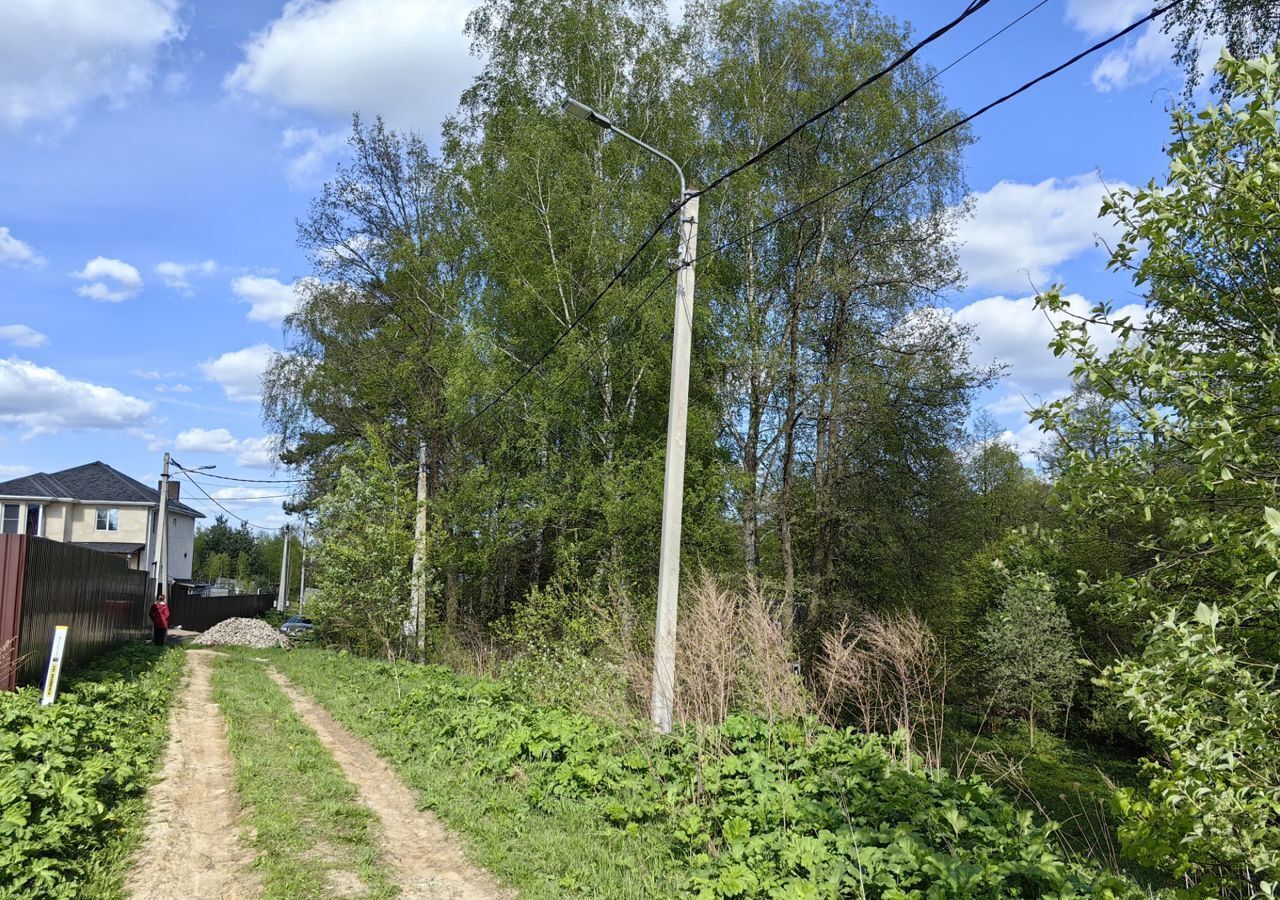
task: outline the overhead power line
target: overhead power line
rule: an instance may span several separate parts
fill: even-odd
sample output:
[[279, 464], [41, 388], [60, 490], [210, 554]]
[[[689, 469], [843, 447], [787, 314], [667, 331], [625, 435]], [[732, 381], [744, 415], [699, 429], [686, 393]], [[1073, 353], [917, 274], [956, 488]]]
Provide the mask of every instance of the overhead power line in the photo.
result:
[[233, 512], [216, 499], [196, 480], [192, 471], [186, 469], [175, 460], [172, 460], [174, 466], [187, 475], [190, 483], [196, 487], [206, 498], [226, 514], [251, 527], [266, 531], [273, 531], [277, 529], [252, 522]]
[[863, 90], [890, 74], [913, 58], [919, 51], [943, 36], [988, 4], [991, 0], [973, 0], [958, 17], [937, 29], [933, 33], [910, 47], [892, 62], [857, 84], [826, 107], [811, 115], [782, 136], [746, 160], [716, 177], [694, 194], [701, 195], [713, 189], [748, 168], [755, 165], [790, 141], [806, 128], [834, 112]]
[[[753, 165], [789, 141], [805, 128], [833, 112], [858, 93], [903, 65], [922, 49], [950, 31], [966, 19], [988, 4], [991, 0], [973, 0], [959, 16], [911, 47], [892, 62], [855, 86], [827, 107], [814, 114], [757, 154], [723, 174], [695, 193], [699, 196]], [[446, 440], [455, 437], [499, 404], [545, 362], [596, 307], [603, 298], [624, 275], [670, 220], [676, 216], [682, 206], [677, 204], [655, 225], [600, 292], [595, 296], [538, 357], [530, 364], [509, 384], [470, 417], [445, 435]]]
[[520, 375], [486, 403], [483, 407], [458, 426], [447, 433], [444, 438], [451, 439], [460, 433], [499, 404], [517, 387], [546, 361], [594, 309], [608, 292], [624, 275], [670, 220], [675, 217], [682, 207], [677, 205], [671, 208], [650, 231], [621, 267], [617, 269], [606, 285], [573, 319], [569, 324], [536, 359], [523, 370]]
[[[699, 254], [689, 265], [721, 252], [781, 222], [877, 173], [958, 129], [1120, 39], [1179, 4], [1182, 0], [1173, 1], [1157, 8], [1124, 29], [1098, 42], [1061, 64], [968, 115], [918, 141], [913, 145], [762, 224]], [[933, 80], [1044, 6], [1049, 0], [1040, 1], [927, 79]], [[626, 314], [626, 320], [630, 322], [670, 279], [680, 267], [669, 270]], [[552, 387], [557, 390], [602, 351], [603, 345], [591, 352]], [[513, 384], [450, 435], [456, 434], [495, 406], [514, 388]], [[540, 358], [538, 365], [554, 352], [554, 347]], [[593, 305], [604, 295], [602, 291], [596, 298]]]
[[991, 110], [1009, 101], [1127, 35], [1180, 4], [1184, 0], [1173, 0], [1158, 7], [1125, 28], [1098, 42], [1067, 60], [970, 114], [961, 118], [868, 169], [843, 181], [752, 229], [728, 240], [699, 255], [692, 263], [721, 252], [777, 224], [879, 172], [980, 117]]
[[245, 478], [221, 475], [206, 471], [200, 473], [201, 477], [218, 479], [228, 481], [245, 483], [266, 484], [283, 484], [306, 483], [311, 479], [305, 478], [277, 479], [257, 479]]

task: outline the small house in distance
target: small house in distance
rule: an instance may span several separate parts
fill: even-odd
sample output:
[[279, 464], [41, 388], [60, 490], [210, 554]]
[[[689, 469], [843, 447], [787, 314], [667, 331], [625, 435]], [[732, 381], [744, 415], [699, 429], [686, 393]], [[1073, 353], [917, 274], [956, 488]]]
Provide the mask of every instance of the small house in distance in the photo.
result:
[[[155, 576], [156, 530], [160, 496], [158, 487], [150, 487], [99, 461], [52, 473], [38, 473], [0, 482], [0, 533], [29, 535], [83, 546], [122, 557], [132, 569], [144, 570]], [[194, 547], [195, 520], [204, 514], [179, 502], [180, 482], [170, 480], [168, 505], [168, 570], [170, 578], [183, 581], [191, 577]]]

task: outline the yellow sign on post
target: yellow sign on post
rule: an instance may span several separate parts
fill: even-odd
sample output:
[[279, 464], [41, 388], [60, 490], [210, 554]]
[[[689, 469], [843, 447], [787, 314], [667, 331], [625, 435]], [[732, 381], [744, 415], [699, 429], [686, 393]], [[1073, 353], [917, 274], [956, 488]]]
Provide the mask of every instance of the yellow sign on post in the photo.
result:
[[59, 625], [55, 628], [42, 698], [41, 705], [46, 706], [52, 704], [55, 700], [69, 625]]

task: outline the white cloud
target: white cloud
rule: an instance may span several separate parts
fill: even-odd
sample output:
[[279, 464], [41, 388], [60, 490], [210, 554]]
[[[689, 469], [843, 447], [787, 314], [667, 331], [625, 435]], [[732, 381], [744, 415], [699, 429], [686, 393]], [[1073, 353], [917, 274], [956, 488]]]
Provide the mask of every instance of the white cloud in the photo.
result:
[[226, 353], [198, 365], [207, 379], [221, 385], [228, 399], [238, 401], [257, 401], [261, 394], [261, 378], [276, 351], [265, 343]]
[[8, 227], [0, 227], [0, 263], [8, 263], [20, 265], [41, 266], [45, 264], [45, 259], [39, 255], [29, 243], [13, 237]]
[[[1064, 318], [1056, 313], [1053, 320], [1035, 306], [1034, 297], [1029, 296], [1013, 299], [1002, 296], [995, 296], [973, 302], [951, 313], [957, 322], [974, 327], [978, 342], [973, 355], [974, 362], [981, 365], [996, 362], [1008, 365], [1007, 384], [1011, 392], [992, 406], [993, 412], [1011, 412], [1024, 409], [1023, 396], [1032, 404], [1064, 393], [1069, 388], [1069, 373], [1075, 362], [1070, 357], [1055, 357], [1048, 346], [1053, 337], [1054, 322]], [[1117, 336], [1104, 326], [1090, 325], [1089, 335], [1101, 352], [1108, 352], [1116, 346]], [[1092, 304], [1078, 293], [1065, 296], [1071, 316], [1089, 317]], [[1145, 320], [1146, 310], [1140, 303], [1117, 308], [1112, 318], [1128, 317], [1136, 325]]]
[[83, 106], [101, 99], [118, 108], [150, 84], [158, 50], [167, 43], [184, 38], [184, 27], [178, 19], [180, 0], [11, 0], [0, 5], [0, 124], [15, 130], [30, 122], [69, 123]]
[[22, 324], [14, 324], [12, 325], [0, 325], [0, 340], [19, 347], [38, 347], [47, 344], [48, 340], [46, 335]]
[[0, 464], [0, 477], [7, 479], [18, 477], [34, 473], [37, 470], [31, 466], [6, 464]]
[[1083, 174], [1064, 179], [1049, 178], [1036, 184], [1001, 181], [987, 191], [970, 195], [973, 215], [962, 219], [957, 229], [960, 264], [968, 275], [971, 286], [993, 290], [1027, 289], [1029, 280], [1038, 287], [1047, 287], [1058, 266], [1095, 246], [1098, 235], [1113, 241], [1116, 229], [1111, 220], [1098, 216], [1106, 192], [1128, 186], [1121, 183], [1104, 185], [1096, 174]]
[[314, 128], [288, 128], [282, 134], [281, 147], [294, 153], [286, 168], [286, 174], [292, 186], [302, 189], [311, 187], [321, 180], [330, 160], [345, 144], [347, 136], [346, 131], [322, 132]]
[[233, 291], [239, 299], [250, 304], [250, 309], [247, 315], [248, 320], [278, 324], [297, 307], [297, 290], [301, 282], [286, 284], [270, 277], [247, 275], [234, 279], [231, 286]]
[[[275, 464], [274, 439], [269, 436], [254, 438], [237, 439], [225, 428], [209, 429], [193, 428], [180, 433], [175, 440], [176, 450], [202, 453], [235, 454], [237, 465], [254, 468], [270, 468]], [[270, 493], [280, 493], [276, 490]]]
[[224, 79], [224, 87], [277, 104], [344, 118], [356, 110], [370, 117], [380, 114], [397, 127], [433, 127], [454, 110], [459, 95], [480, 66], [469, 52], [469, 41], [463, 30], [467, 14], [475, 4], [473, 0], [290, 0], [276, 19], [250, 38], [244, 49], [244, 60]]
[[200, 262], [188, 263], [182, 263], [171, 261], [163, 261], [156, 265], [155, 269], [165, 286], [187, 295], [193, 294], [193, 288], [189, 280], [194, 276], [208, 276], [214, 274], [218, 267], [216, 262], [212, 260], [205, 260]]
[[114, 429], [135, 426], [151, 413], [154, 405], [111, 388], [69, 378], [54, 369], [40, 366], [25, 360], [10, 358], [0, 360], [0, 424], [15, 425], [29, 429], [29, 435], [74, 428], [91, 428]]
[[81, 271], [73, 273], [73, 277], [90, 282], [76, 290], [80, 295], [101, 302], [120, 302], [136, 295], [143, 285], [143, 280], [138, 270], [133, 266], [120, 260], [98, 256], [88, 262]]
[[1038, 423], [1034, 423], [1024, 418], [1022, 424], [1016, 429], [1007, 429], [1001, 434], [1001, 439], [1012, 446], [1017, 450], [1024, 465], [1033, 468], [1038, 468], [1038, 460], [1035, 454], [1046, 444], [1046, 435], [1041, 431]]
[[1068, 0], [1066, 7], [1066, 20], [1075, 28], [1092, 37], [1099, 37], [1121, 30], [1150, 10], [1152, 6], [1151, 0]]
[[277, 486], [265, 488], [237, 487], [230, 487], [217, 489], [212, 493], [213, 498], [223, 502], [234, 501], [244, 504], [255, 504], [268, 503], [272, 505], [279, 505], [282, 500], [281, 495], [289, 492]]
[[275, 451], [275, 439], [269, 436], [255, 439], [251, 438], [241, 439], [239, 446], [236, 461], [238, 465], [253, 468], [273, 468], [278, 461]]
[[174, 442], [175, 450], [208, 453], [226, 453], [235, 451], [238, 442], [226, 428], [209, 429], [191, 428], [178, 434]]
[[178, 383], [169, 385], [161, 383], [155, 386], [155, 391], [162, 393], [171, 393], [188, 394], [194, 392], [191, 387], [183, 383]]

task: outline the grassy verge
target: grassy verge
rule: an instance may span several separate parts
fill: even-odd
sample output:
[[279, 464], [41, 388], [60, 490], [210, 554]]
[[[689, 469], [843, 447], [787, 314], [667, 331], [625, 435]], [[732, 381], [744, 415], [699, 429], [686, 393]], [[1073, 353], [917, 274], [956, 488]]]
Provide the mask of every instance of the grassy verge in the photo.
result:
[[40, 707], [40, 691], [32, 686], [0, 696], [0, 897], [80, 898], [120, 899], [131, 854], [140, 839], [145, 810], [145, 793], [167, 734], [168, 710], [181, 669], [182, 654], [137, 644], [109, 653], [64, 681], [55, 705]]
[[514, 780], [494, 779], [484, 745], [460, 734], [448, 739], [411, 715], [391, 724], [384, 704], [370, 702], [373, 696], [396, 702], [402, 691], [427, 687], [418, 677], [432, 670], [403, 666], [404, 679], [378, 663], [307, 649], [271, 654], [285, 673], [322, 703], [340, 721], [371, 744], [421, 796], [424, 805], [463, 838], [473, 861], [520, 891], [521, 900], [547, 900], [576, 896], [638, 900], [677, 896], [681, 872], [663, 830], [651, 824], [620, 830], [609, 825], [595, 808], [571, 797], [542, 796], [538, 802], [531, 802], [528, 780], [517, 775]]
[[468, 839], [473, 858], [530, 898], [585, 896], [599, 898], [672, 897], [813, 900], [841, 897], [1089, 896], [1096, 889], [1129, 896], [1133, 885], [1063, 857], [1047, 827], [1036, 825], [1031, 811], [1016, 809], [982, 781], [908, 770], [894, 763], [882, 740], [799, 720], [772, 724], [749, 717], [734, 717], [712, 733], [664, 738], [625, 734], [609, 724], [560, 709], [539, 707], [503, 681], [467, 678], [436, 667], [389, 664], [314, 650], [275, 654], [282, 669], [390, 761], [445, 822]]
[[255, 832], [251, 843], [260, 853], [256, 866], [264, 875], [264, 898], [302, 900], [337, 896], [379, 898], [395, 897], [396, 887], [386, 878], [387, 865], [377, 845], [374, 815], [358, 803], [355, 790], [311, 729], [297, 717], [288, 700], [260, 665], [242, 654], [216, 659], [213, 674], [213, 694], [226, 720], [240, 796], [249, 808], [249, 821]]

